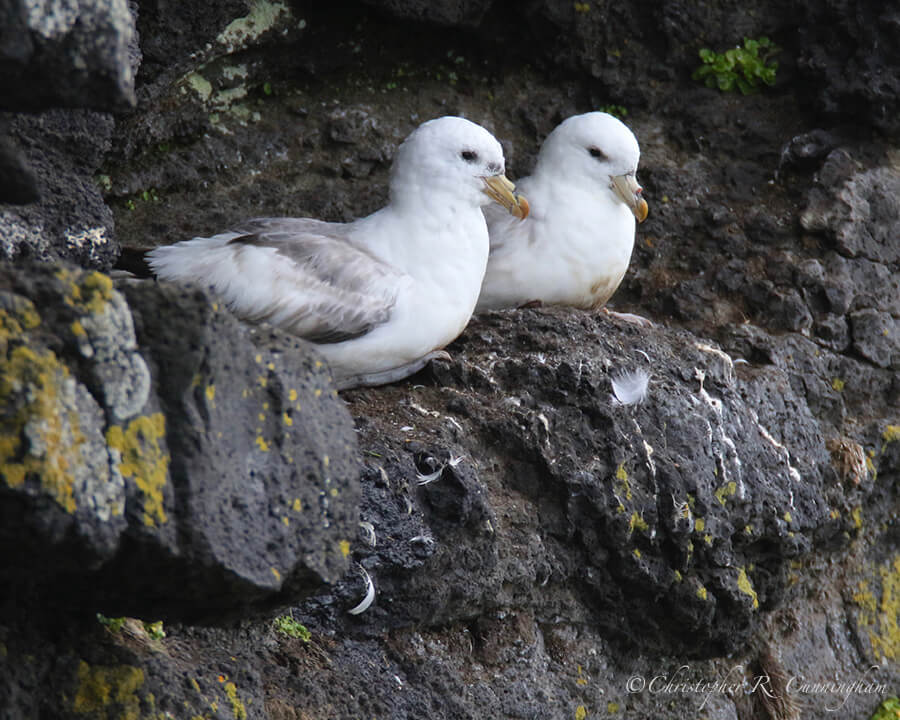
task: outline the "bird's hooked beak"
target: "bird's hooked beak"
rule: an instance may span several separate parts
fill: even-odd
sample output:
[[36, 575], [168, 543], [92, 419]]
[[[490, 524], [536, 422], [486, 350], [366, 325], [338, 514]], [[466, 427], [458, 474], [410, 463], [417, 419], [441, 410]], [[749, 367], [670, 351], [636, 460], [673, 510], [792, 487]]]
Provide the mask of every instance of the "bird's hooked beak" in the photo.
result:
[[637, 219], [638, 223], [642, 223], [647, 218], [649, 210], [648, 204], [641, 195], [643, 188], [638, 184], [634, 173], [629, 174], [614, 176], [611, 177], [611, 186], [616, 193], [629, 208]]
[[516, 186], [503, 174], [482, 178], [485, 184], [484, 193], [494, 201], [501, 205], [511, 214], [520, 219], [524, 219], [528, 216], [530, 208], [528, 202], [524, 196], [514, 192]]

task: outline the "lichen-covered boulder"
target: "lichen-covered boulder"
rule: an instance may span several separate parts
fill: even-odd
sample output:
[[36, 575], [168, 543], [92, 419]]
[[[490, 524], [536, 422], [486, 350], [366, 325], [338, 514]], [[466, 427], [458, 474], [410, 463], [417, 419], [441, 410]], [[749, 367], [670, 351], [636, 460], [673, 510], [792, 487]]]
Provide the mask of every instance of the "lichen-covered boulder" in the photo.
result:
[[198, 610], [231, 606], [246, 592], [264, 597], [290, 597], [322, 581], [334, 582], [344, 573], [350, 538], [355, 538], [359, 496], [355, 439], [349, 414], [330, 382], [328, 368], [305, 341], [280, 332], [247, 326], [207, 294], [140, 280], [122, 288], [134, 312], [139, 345], [146, 350], [157, 397], [168, 423], [167, 440], [171, 454], [170, 476], [179, 500], [176, 510], [183, 542], [189, 546], [182, 572], [194, 580]]
[[[81, 346], [81, 356], [90, 352], [91, 345], [85, 325], [97, 336], [111, 316], [128, 312], [120, 298], [116, 306], [111, 305], [113, 283], [106, 276], [59, 269], [54, 273], [46, 271], [37, 283], [20, 270], [13, 276], [10, 268], [5, 269], [0, 296], [2, 327], [2, 386], [0, 390], [3, 441], [0, 462], [4, 546], [20, 548], [18, 553], [8, 553], [5, 574], [31, 573], [41, 565], [48, 576], [77, 567], [91, 572], [112, 558], [127, 524], [125, 517], [126, 489], [124, 479], [109, 454], [106, 441], [107, 420], [101, 402], [87, 389], [76, 366], [60, 352], [60, 345]], [[135, 351], [133, 334], [118, 339], [120, 351], [147, 375], [146, 367]], [[145, 381], [138, 411], [147, 402], [149, 386]], [[66, 547], [65, 553], [55, 553], [56, 547]]]
[[104, 274], [47, 265], [3, 269], [0, 278], [2, 441], [0, 445], [0, 542], [7, 560], [0, 564], [0, 575], [26, 594], [65, 591], [66, 606], [116, 614], [203, 618], [300, 597], [324, 581], [334, 581], [345, 569], [348, 539], [355, 533], [357, 502], [355, 446], [347, 411], [331, 386], [324, 365], [301, 342], [277, 333], [255, 334], [203, 295], [160, 290], [152, 281], [126, 288], [127, 301]]

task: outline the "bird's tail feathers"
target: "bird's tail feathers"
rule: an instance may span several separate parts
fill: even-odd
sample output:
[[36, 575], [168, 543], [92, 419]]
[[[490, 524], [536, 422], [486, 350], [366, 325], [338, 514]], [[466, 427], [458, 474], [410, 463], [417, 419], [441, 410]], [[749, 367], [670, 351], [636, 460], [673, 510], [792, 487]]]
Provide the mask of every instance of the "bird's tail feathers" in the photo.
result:
[[210, 280], [216, 273], [216, 268], [233, 261], [234, 250], [228, 246], [229, 241], [238, 235], [234, 233], [224, 233], [206, 238], [196, 238], [166, 246], [158, 247], [148, 253], [146, 257], [151, 268], [159, 279], [202, 286], [210, 284]]

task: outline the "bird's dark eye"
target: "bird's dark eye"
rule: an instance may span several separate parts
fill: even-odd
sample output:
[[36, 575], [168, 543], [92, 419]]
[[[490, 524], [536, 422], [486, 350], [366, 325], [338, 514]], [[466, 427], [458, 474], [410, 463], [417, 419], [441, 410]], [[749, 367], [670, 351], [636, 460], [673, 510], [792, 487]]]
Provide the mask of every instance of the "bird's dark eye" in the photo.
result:
[[471, 163], [478, 160], [478, 153], [470, 150], [466, 150], [461, 152], [461, 158], [467, 162]]
[[590, 155], [595, 158], [599, 160], [607, 160], [608, 158], [606, 154], [600, 149], [595, 147], [590, 147], [592, 148], [588, 148]]

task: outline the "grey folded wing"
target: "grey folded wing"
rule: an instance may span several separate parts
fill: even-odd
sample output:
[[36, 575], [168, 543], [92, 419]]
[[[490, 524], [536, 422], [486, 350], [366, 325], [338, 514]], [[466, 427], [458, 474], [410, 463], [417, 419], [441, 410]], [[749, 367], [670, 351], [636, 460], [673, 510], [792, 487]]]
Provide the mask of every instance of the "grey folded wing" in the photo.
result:
[[280, 218], [260, 218], [246, 222], [231, 231], [227, 245], [240, 272], [251, 284], [270, 283], [269, 287], [243, 287], [237, 292], [225, 293], [229, 303], [236, 312], [253, 321], [266, 321], [317, 343], [335, 343], [358, 337], [389, 320], [401, 286], [407, 278], [404, 274], [377, 258], [353, 239], [349, 230], [353, 226], [308, 219]]

